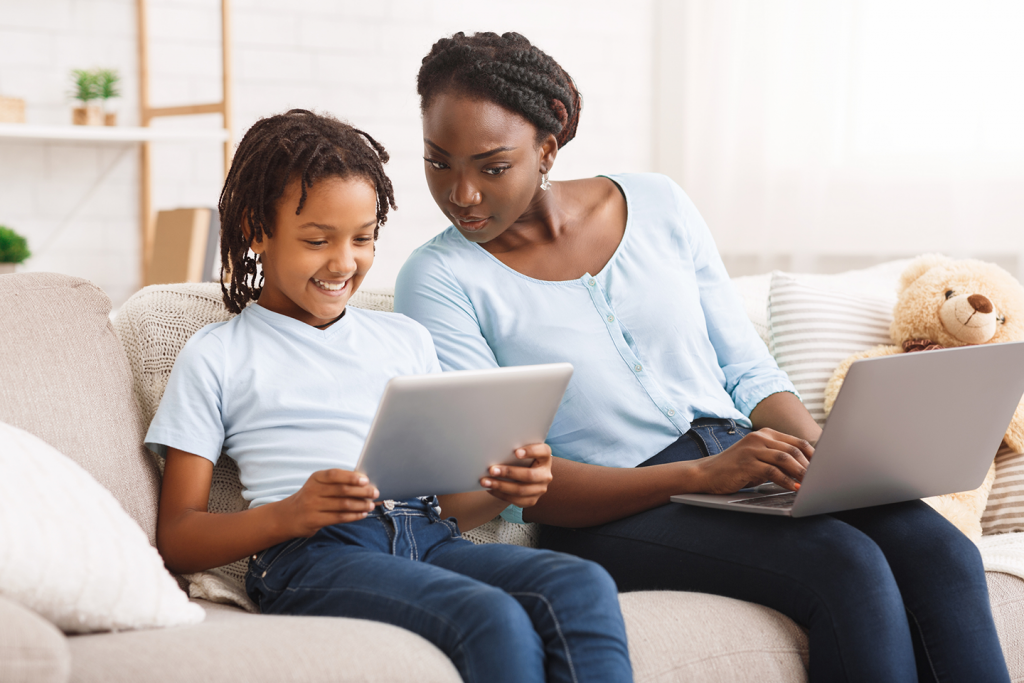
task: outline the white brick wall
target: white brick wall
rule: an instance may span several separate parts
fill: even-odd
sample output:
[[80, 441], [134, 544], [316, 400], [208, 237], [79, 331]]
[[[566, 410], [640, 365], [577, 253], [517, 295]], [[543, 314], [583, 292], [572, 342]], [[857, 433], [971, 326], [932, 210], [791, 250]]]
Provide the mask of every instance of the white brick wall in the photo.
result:
[[[259, 117], [299, 106], [332, 113], [375, 135], [392, 153], [389, 173], [394, 181], [399, 208], [381, 234], [377, 260], [366, 286], [390, 285], [409, 252], [446, 225], [429, 196], [422, 175], [422, 145], [414, 74], [433, 41], [454, 31], [518, 30], [555, 57], [575, 78], [586, 100], [577, 137], [559, 158], [553, 176], [558, 179], [612, 172], [651, 170], [652, 45], [655, 0], [571, 0], [506, 2], [475, 0], [238, 0], [234, 1], [235, 129], [238, 136]], [[138, 286], [138, 155], [134, 146], [0, 141], [0, 221], [26, 234], [36, 254], [25, 269], [63, 272], [93, 279], [120, 305]], [[117, 67], [124, 78], [120, 115], [124, 124], [137, 124], [137, 75], [134, 0], [0, 0], [0, 94], [26, 98], [29, 123], [69, 123], [68, 73], [73, 67]], [[150, 0], [152, 105], [214, 101], [220, 96], [219, 3], [214, 0]], [[156, 208], [216, 204], [223, 173], [220, 146], [208, 142], [155, 145], [154, 200]], [[156, 125], [219, 126], [218, 115], [158, 121]]]

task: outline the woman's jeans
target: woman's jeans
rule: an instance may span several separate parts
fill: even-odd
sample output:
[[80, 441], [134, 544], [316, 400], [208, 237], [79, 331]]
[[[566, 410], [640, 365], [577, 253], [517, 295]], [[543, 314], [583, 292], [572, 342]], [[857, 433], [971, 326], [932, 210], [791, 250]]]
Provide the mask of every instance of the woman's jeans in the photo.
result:
[[441, 520], [432, 505], [436, 500], [411, 500], [378, 507], [365, 520], [325, 527], [310, 538], [297, 538], [263, 551], [250, 561], [246, 590], [263, 613], [351, 617], [389, 623], [411, 631], [429, 640], [451, 659], [465, 682], [632, 681], [626, 638], [615, 583], [599, 565], [569, 555], [503, 544], [476, 545], [461, 538], [454, 519]]
[[[810, 631], [810, 681], [932, 681], [955, 682], [1010, 681], [991, 613], [987, 585], [978, 549], [968, 538], [922, 501], [913, 501], [811, 517], [790, 518], [669, 504], [614, 522], [585, 529], [542, 527], [541, 546], [594, 560], [611, 572], [621, 591], [652, 590], [682, 590], [722, 595], [764, 605], [781, 612]], [[731, 421], [700, 419], [677, 442], [641, 466], [693, 459], [722, 452], [749, 432]]]

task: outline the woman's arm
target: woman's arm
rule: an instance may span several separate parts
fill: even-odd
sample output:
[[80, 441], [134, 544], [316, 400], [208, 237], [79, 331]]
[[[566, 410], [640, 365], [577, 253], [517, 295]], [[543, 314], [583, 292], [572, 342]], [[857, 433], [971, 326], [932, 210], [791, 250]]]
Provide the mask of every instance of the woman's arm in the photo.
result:
[[310, 536], [324, 526], [363, 519], [373, 508], [373, 500], [378, 494], [362, 474], [338, 469], [315, 472], [297, 493], [281, 501], [235, 513], [217, 514], [206, 511], [214, 465], [205, 458], [168, 447], [157, 522], [157, 547], [169, 568], [178, 573], [191, 573], [230, 563], [292, 538]]
[[754, 429], [770, 428], [805, 440], [814, 444], [821, 435], [822, 429], [818, 425], [802, 403], [794, 394], [786, 392], [779, 392], [768, 396], [758, 403], [755, 408], [751, 411], [750, 416]]
[[577, 528], [597, 525], [620, 519], [668, 503], [670, 496], [683, 493], [732, 493], [746, 486], [770, 481], [790, 490], [797, 490], [813, 450], [808, 441], [770, 429], [763, 429], [747, 435], [731, 447], [716, 455], [700, 459], [639, 468], [603, 467], [554, 458], [553, 480], [547, 492], [536, 505], [522, 513], [525, 521]]
[[610, 522], [669, 502], [670, 496], [683, 493], [731, 493], [749, 484], [771, 481], [791, 490], [796, 490], [813, 453], [812, 443], [820, 436], [821, 430], [797, 397], [786, 391], [767, 396], [751, 413], [752, 423], [757, 430], [716, 456], [690, 461], [630, 469], [594, 466], [556, 458], [553, 467], [553, 481], [547, 494], [532, 508], [523, 512], [523, 520], [567, 527], [584, 527]]

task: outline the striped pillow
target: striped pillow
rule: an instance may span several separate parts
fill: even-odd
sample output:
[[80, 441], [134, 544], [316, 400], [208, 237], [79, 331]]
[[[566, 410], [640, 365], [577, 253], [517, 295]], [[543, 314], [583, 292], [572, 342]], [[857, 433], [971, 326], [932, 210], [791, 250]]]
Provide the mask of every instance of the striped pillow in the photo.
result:
[[879, 345], [892, 343], [889, 332], [895, 298], [864, 297], [820, 287], [811, 287], [784, 273], [775, 272], [772, 276], [769, 294], [768, 313], [770, 332], [770, 348], [779, 366], [790, 378], [812, 416], [821, 426], [825, 422], [824, 391], [828, 381], [838, 365], [850, 355]]
[[996, 477], [981, 521], [983, 535], [987, 535], [1010, 532], [1024, 531], [1024, 454], [1008, 452], [996, 456]]

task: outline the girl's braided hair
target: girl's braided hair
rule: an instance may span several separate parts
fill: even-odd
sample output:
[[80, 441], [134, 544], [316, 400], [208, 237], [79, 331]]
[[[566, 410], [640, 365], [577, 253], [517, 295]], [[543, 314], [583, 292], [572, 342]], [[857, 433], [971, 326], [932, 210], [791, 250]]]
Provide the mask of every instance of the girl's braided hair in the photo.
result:
[[486, 99], [524, 117], [538, 129], [538, 141], [549, 133], [555, 136], [560, 149], [575, 136], [582, 104], [581, 97], [571, 77], [558, 63], [520, 34], [511, 32], [500, 35], [491, 32], [477, 33], [468, 37], [460, 31], [451, 37], [438, 40], [424, 59], [416, 81], [422, 111], [427, 108], [435, 95], [450, 90], [464, 95]]
[[[363, 177], [374, 185], [377, 197], [375, 241], [380, 227], [386, 222], [389, 208], [396, 208], [392, 184], [382, 167], [390, 158], [383, 146], [366, 133], [332, 117], [294, 108], [286, 113], [258, 120], [246, 133], [239, 144], [219, 200], [221, 228], [221, 286], [224, 303], [228, 310], [237, 314], [251, 301], [259, 298], [263, 284], [262, 273], [257, 284], [257, 262], [250, 254], [250, 242], [273, 236], [277, 204], [291, 180], [300, 179], [301, 195], [295, 214], [300, 214], [307, 197], [307, 190], [319, 180], [328, 177]], [[251, 233], [248, 239], [243, 230], [243, 222]], [[225, 275], [231, 276], [229, 286], [225, 286]]]

